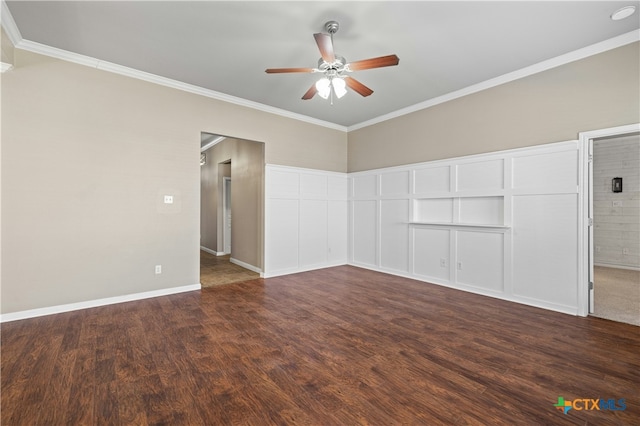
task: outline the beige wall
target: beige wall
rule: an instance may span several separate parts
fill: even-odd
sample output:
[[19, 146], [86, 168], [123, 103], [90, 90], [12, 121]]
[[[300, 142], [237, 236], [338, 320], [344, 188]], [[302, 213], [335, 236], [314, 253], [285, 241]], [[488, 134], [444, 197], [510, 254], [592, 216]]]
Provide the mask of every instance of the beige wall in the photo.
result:
[[[637, 43], [350, 133], [333, 130], [16, 49], [14, 53], [14, 69], [2, 75], [1, 236], [1, 313], [5, 313], [194, 284], [199, 279], [200, 207], [199, 141], [201, 131], [264, 142], [264, 159], [266, 163], [342, 172], [376, 168], [574, 139], [582, 131], [639, 122], [639, 47]], [[162, 204], [162, 196], [171, 194], [176, 199], [173, 205]], [[163, 266], [162, 275], [153, 274], [157, 263]]]
[[579, 132], [640, 122], [640, 72], [640, 43], [634, 43], [512, 82], [349, 133], [348, 144], [348, 171], [352, 172], [536, 145], [576, 139]]
[[[1, 88], [2, 114], [2, 225], [1, 313], [7, 313], [194, 284], [199, 280], [200, 206], [200, 135], [202, 131], [264, 142], [265, 162], [343, 172], [346, 168], [346, 133], [294, 120], [16, 49], [14, 57], [14, 69], [2, 75]], [[174, 195], [175, 203], [169, 206], [162, 203], [162, 195]], [[162, 264], [162, 275], [156, 275], [153, 268]]]
[[[207, 163], [201, 169], [201, 246], [220, 252], [224, 251], [222, 236], [217, 231], [222, 228], [223, 217], [222, 204], [222, 191], [223, 177], [232, 177], [231, 205], [232, 215], [232, 258], [262, 269], [263, 208], [264, 168], [264, 144], [250, 141], [227, 138], [206, 151]], [[230, 165], [221, 163], [231, 161]]]
[[0, 27], [0, 62], [10, 64], [14, 64], [14, 47], [7, 35], [4, 28]]

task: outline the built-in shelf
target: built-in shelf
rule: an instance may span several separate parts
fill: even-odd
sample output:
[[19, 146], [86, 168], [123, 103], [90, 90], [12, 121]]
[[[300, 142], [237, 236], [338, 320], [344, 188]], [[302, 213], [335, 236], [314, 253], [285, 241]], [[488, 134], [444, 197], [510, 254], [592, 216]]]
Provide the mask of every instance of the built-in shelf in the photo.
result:
[[435, 226], [458, 227], [465, 227], [486, 228], [505, 229], [509, 229], [512, 227], [504, 225], [484, 224], [459, 223], [434, 222], [421, 222], [414, 221], [410, 222], [407, 222], [411, 225], [424, 225]]
[[413, 212], [410, 223], [443, 226], [480, 227], [489, 228], [509, 228], [504, 226], [504, 196], [478, 196], [474, 197], [446, 197], [435, 199], [413, 199]]

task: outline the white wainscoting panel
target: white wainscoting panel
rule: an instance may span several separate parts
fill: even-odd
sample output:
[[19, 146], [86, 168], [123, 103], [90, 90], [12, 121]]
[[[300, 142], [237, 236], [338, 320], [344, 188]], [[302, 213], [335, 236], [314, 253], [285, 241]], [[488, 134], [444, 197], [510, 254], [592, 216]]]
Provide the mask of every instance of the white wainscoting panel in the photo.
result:
[[385, 174], [381, 176], [381, 196], [406, 195], [409, 193], [409, 188], [410, 176], [409, 171], [403, 171], [401, 172], [391, 173]]
[[569, 309], [577, 306], [577, 275], [578, 271], [577, 244], [578, 225], [577, 220], [578, 199], [576, 194], [556, 194], [552, 195], [526, 195], [513, 197], [513, 221], [513, 257], [514, 275], [513, 288], [514, 296], [531, 299], [546, 306]]
[[414, 265], [413, 269], [414, 275], [431, 282], [442, 284], [447, 284], [450, 280], [450, 250], [451, 230], [444, 228], [432, 228], [424, 226], [412, 227], [414, 244], [412, 252]]
[[502, 189], [504, 188], [504, 162], [502, 159], [477, 162], [464, 163], [457, 166], [457, 183], [456, 187], [458, 192], [465, 191], [481, 190], [484, 191]]
[[347, 263], [348, 243], [348, 213], [347, 174], [272, 165], [267, 165], [265, 169], [265, 267], [264, 276], [269, 277]]
[[300, 190], [300, 175], [294, 171], [288, 170], [270, 170], [269, 175], [270, 183], [269, 188], [271, 197], [298, 197]]
[[578, 314], [579, 271], [578, 256], [580, 212], [579, 148], [577, 140], [533, 147], [354, 173], [349, 174], [349, 262], [355, 265], [566, 313]]
[[414, 221], [420, 222], [432, 222], [453, 223], [453, 210], [454, 202], [453, 198], [433, 198], [431, 199], [416, 199], [414, 202], [415, 205], [414, 210]]
[[499, 232], [457, 230], [456, 234], [457, 250], [457, 257], [455, 265], [457, 280], [460, 284], [500, 293], [504, 291], [504, 235]]
[[[344, 200], [328, 200], [328, 213], [327, 218], [328, 240], [328, 264], [333, 265], [346, 264], [348, 256], [348, 215], [348, 203], [345, 198]], [[344, 195], [346, 199], [346, 179], [344, 179]]]
[[563, 150], [556, 152], [551, 152], [534, 155], [520, 156], [513, 158], [513, 188], [520, 190], [533, 190], [545, 192], [563, 190], [570, 190], [574, 191], [578, 184], [578, 154], [577, 150]]
[[352, 222], [353, 246], [353, 262], [368, 266], [377, 266], [376, 256], [377, 257], [377, 201], [353, 201], [353, 213], [354, 221]]
[[290, 270], [297, 267], [299, 260], [299, 252], [298, 248], [299, 234], [299, 214], [300, 206], [299, 200], [295, 199], [266, 199], [266, 208], [269, 218], [267, 229], [265, 245], [265, 276], [271, 271]]
[[300, 174], [300, 193], [306, 198], [314, 198], [327, 199], [328, 193], [328, 181], [327, 176], [312, 174]]
[[378, 195], [377, 184], [377, 175], [364, 175], [364, 176], [353, 177], [353, 198], [357, 199], [361, 198], [374, 197]]
[[419, 168], [414, 171], [414, 194], [420, 194], [447, 193], [451, 191], [450, 182], [450, 166], [436, 166], [438, 167]]
[[380, 264], [382, 268], [394, 270], [405, 273], [408, 272], [409, 264], [409, 199], [402, 199], [400, 200], [381, 200], [380, 218], [381, 228], [381, 255]]
[[327, 264], [328, 256], [328, 200], [300, 200], [300, 227], [299, 250], [299, 265], [304, 268], [317, 267], [322, 267]]

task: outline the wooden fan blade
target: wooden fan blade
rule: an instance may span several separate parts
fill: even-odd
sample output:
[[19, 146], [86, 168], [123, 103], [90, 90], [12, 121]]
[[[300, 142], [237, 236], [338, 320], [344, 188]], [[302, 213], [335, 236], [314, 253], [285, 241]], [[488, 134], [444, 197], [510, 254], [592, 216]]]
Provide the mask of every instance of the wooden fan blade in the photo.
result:
[[266, 73], [309, 73], [314, 72], [314, 68], [270, 68], [265, 70]]
[[327, 63], [331, 63], [335, 62], [335, 55], [331, 38], [329, 35], [321, 33], [317, 33], [313, 35], [315, 39], [321, 54], [322, 59]]
[[355, 79], [347, 76], [348, 77], [344, 77], [344, 80], [347, 86], [364, 97], [371, 95], [374, 91], [369, 88]]
[[376, 68], [390, 66], [394, 66], [399, 64], [399, 58], [395, 55], [390, 55], [357, 61], [348, 64], [349, 70], [354, 71]]
[[302, 99], [304, 100], [308, 100], [312, 98], [317, 92], [317, 89], [314, 83], [303, 96]]

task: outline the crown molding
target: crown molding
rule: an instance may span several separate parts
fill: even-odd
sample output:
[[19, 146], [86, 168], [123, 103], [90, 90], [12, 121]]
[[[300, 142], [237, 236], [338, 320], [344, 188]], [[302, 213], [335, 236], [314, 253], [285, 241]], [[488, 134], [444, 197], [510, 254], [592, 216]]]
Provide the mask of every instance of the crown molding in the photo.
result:
[[201, 152], [204, 152], [215, 145], [216, 145], [226, 139], [226, 137], [224, 136], [217, 136], [219, 137], [215, 138], [203, 146], [201, 148]]
[[346, 132], [348, 127], [317, 119], [241, 98], [171, 79], [91, 57], [75, 53], [27, 40], [22, 39], [16, 46], [16, 48], [71, 62], [109, 72], [149, 82], [233, 104], [246, 107], [316, 125]]
[[0, 62], [0, 73], [3, 73], [12, 69], [13, 67], [13, 65], [8, 63], [2, 62]]
[[0, 0], [0, 24], [5, 31], [9, 39], [15, 47], [22, 39], [22, 37], [18, 28], [4, 0]]
[[[233, 104], [345, 132], [357, 130], [395, 118], [425, 109], [516, 80], [632, 43], [640, 41], [640, 30], [636, 30], [521, 69], [408, 107], [350, 126], [344, 126], [252, 101], [149, 73], [79, 54], [23, 39], [4, 0], [0, 0], [1, 8], [1, 24], [13, 44], [17, 48], [110, 72], [134, 78]], [[11, 68], [3, 67], [2, 73]]]
[[348, 127], [347, 132], [361, 129], [385, 121], [425, 109], [462, 97], [545, 71], [557, 67], [632, 43], [640, 41], [640, 29], [630, 32], [556, 57], [503, 75], [426, 101], [404, 108], [395, 111]]

